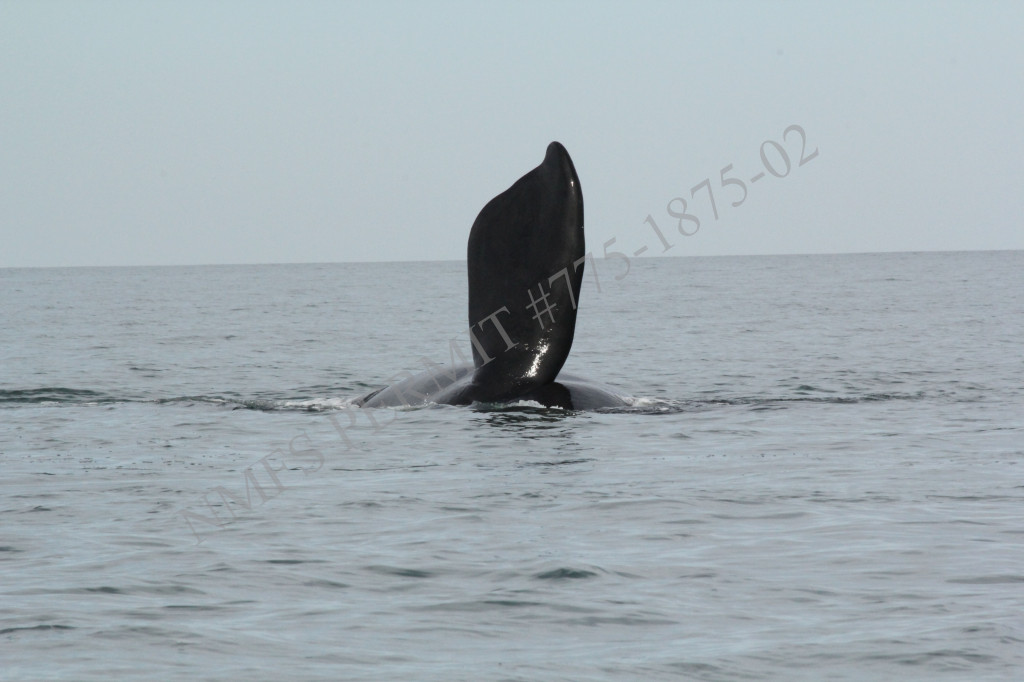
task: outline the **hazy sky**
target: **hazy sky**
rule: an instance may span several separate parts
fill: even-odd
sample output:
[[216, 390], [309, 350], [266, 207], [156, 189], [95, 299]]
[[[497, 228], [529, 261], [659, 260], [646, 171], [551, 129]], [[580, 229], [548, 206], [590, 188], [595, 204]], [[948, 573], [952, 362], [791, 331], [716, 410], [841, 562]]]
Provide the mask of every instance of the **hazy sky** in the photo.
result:
[[[540, 162], [551, 139], [564, 143], [574, 160], [584, 192], [588, 247], [600, 254], [605, 241], [616, 238], [613, 250], [663, 252], [648, 215], [673, 246], [668, 255], [756, 254], [1024, 248], [1024, 2], [859, 2], [614, 2], [139, 2], [0, 0], [0, 267], [462, 259], [470, 226], [482, 205]], [[701, 222], [692, 237], [679, 233], [681, 200]]]

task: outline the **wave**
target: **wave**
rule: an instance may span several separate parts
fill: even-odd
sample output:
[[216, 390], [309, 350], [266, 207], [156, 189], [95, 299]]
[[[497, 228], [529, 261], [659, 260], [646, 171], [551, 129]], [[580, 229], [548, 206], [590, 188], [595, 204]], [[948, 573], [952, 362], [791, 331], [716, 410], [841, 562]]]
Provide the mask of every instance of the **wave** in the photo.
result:
[[925, 399], [927, 395], [923, 392], [911, 393], [869, 393], [860, 395], [822, 396], [796, 395], [743, 397], [711, 397], [695, 399], [672, 399], [648, 397], [631, 397], [627, 399], [629, 403], [626, 407], [602, 409], [598, 411], [608, 413], [670, 414], [699, 411], [721, 407], [747, 407], [753, 410], [783, 409], [794, 404], [855, 404], [884, 401], [908, 401]]
[[[232, 409], [243, 409], [268, 412], [285, 411], [326, 412], [345, 410], [353, 405], [357, 397], [248, 397], [231, 394], [191, 395], [157, 398], [132, 395], [116, 395], [97, 390], [62, 387], [42, 387], [27, 389], [0, 390], [0, 408], [30, 405], [53, 406], [91, 406], [124, 403], [137, 403], [163, 405], [209, 405]], [[702, 410], [722, 406], [747, 406], [753, 409], [781, 409], [792, 403], [855, 404], [868, 402], [918, 400], [926, 397], [925, 392], [911, 393], [867, 393], [859, 395], [793, 395], [742, 397], [710, 397], [683, 399], [671, 399], [647, 397], [630, 397], [626, 407], [604, 409], [599, 412], [654, 414], [663, 414]], [[501, 406], [501, 410], [516, 410], [545, 409], [541, 405], [521, 400], [518, 404]]]
[[33, 389], [11, 390], [0, 390], [0, 403], [39, 404], [49, 403], [58, 404], [69, 403], [73, 404], [92, 403], [97, 404], [101, 403], [122, 402], [117, 398], [101, 392], [85, 389], [77, 389], [62, 387], [42, 387]]
[[135, 403], [163, 405], [191, 405], [200, 404], [222, 406], [231, 409], [249, 409], [259, 411], [272, 411], [287, 410], [312, 412], [342, 410], [354, 404], [354, 398], [324, 397], [320, 398], [250, 398], [230, 395], [189, 395], [172, 397], [156, 398], [133, 395], [117, 395], [95, 390], [64, 387], [40, 387], [28, 389], [0, 389], [0, 408], [32, 405], [45, 406], [90, 406]]

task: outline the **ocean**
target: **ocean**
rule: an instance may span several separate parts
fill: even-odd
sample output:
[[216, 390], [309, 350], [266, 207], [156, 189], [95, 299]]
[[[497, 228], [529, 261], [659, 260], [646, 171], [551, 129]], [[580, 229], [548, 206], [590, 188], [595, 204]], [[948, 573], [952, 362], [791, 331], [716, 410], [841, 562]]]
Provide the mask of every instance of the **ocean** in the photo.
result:
[[464, 262], [0, 270], [0, 678], [4, 680], [947, 680], [1016, 680], [1024, 670], [1024, 251], [754, 257], [597, 259], [587, 264], [574, 347], [565, 370], [608, 384], [632, 398], [627, 409], [576, 413], [532, 405], [360, 410], [351, 401], [395, 377], [468, 354]]

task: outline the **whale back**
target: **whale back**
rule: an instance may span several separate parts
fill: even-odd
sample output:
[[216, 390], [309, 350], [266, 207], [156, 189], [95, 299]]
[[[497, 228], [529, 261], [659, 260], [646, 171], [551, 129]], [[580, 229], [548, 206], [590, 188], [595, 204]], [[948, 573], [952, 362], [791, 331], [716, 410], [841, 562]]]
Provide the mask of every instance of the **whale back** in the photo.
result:
[[543, 162], [485, 205], [472, 226], [467, 253], [469, 288], [469, 322], [473, 341], [474, 377], [458, 402], [495, 402], [515, 399], [554, 381], [569, 354], [573, 340], [584, 262], [583, 200], [579, 180], [569, 154], [559, 142], [550, 143]]

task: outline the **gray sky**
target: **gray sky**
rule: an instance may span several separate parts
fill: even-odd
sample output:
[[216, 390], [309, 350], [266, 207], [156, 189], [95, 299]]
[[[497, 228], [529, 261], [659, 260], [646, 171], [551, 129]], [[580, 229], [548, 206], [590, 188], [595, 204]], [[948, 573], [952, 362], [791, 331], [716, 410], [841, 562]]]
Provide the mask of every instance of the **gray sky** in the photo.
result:
[[[858, 2], [531, 3], [391, 2], [0, 2], [0, 267], [463, 259], [470, 225], [483, 204], [541, 161], [551, 139], [563, 142], [575, 160], [585, 196], [588, 247], [600, 256], [605, 240], [617, 239], [611, 250], [662, 252], [648, 215], [673, 245], [668, 255], [756, 254], [1024, 248], [1024, 3]], [[682, 237], [667, 205], [679, 196], [702, 222], [696, 234]], [[761, 150], [779, 177], [765, 172]], [[720, 217], [713, 218], [709, 186]]]

